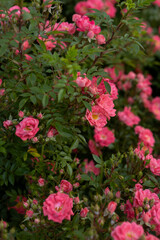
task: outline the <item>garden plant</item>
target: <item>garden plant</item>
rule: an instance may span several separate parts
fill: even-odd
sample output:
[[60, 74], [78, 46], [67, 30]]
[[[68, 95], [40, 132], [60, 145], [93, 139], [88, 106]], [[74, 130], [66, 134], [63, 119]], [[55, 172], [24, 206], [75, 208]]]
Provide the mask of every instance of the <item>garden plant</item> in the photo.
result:
[[72, 0], [0, 0], [0, 197], [0, 240], [65, 240], [69, 239], [80, 240], [160, 240], [160, 98], [159, 94], [160, 90], [160, 0], [88, 0], [82, 1]]

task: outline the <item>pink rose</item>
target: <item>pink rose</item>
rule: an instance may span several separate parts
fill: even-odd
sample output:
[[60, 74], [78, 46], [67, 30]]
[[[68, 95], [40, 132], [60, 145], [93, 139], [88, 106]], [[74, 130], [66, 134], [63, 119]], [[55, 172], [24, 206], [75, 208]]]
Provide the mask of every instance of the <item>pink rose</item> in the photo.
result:
[[31, 210], [27, 210], [26, 213], [26, 214], [30, 219], [32, 217], [34, 212]]
[[51, 126], [48, 131], [47, 133], [47, 137], [50, 138], [57, 135], [58, 134], [57, 130], [53, 127]]
[[41, 178], [39, 178], [38, 183], [38, 184], [40, 187], [44, 186], [45, 182], [45, 179]]
[[60, 190], [67, 193], [71, 192], [73, 188], [71, 183], [66, 180], [62, 180], [60, 184]]
[[89, 211], [87, 207], [83, 208], [85, 209], [81, 209], [80, 215], [83, 219], [84, 218], [88, 215], [87, 214]]
[[7, 129], [9, 128], [9, 126], [13, 125], [13, 124], [11, 120], [7, 120], [3, 122], [3, 126]]
[[86, 118], [89, 122], [91, 126], [93, 126], [101, 128], [105, 126], [107, 122], [106, 119], [105, 112], [102, 108], [97, 105], [96, 105], [92, 107], [92, 111], [91, 112], [87, 109], [85, 117], [86, 117]]
[[66, 194], [59, 192], [55, 193], [57, 194], [52, 194], [47, 198], [43, 204], [43, 210], [44, 216], [48, 216], [48, 220], [51, 220], [55, 222], [62, 223], [62, 222], [64, 219], [71, 220], [71, 216], [74, 215], [73, 210], [72, 212], [73, 204], [73, 199], [71, 198]]
[[24, 112], [23, 111], [19, 111], [18, 115], [19, 115], [20, 118], [23, 118], [24, 116]]
[[145, 240], [159, 240], [159, 238], [158, 238], [153, 235], [149, 234], [150, 235], [147, 235]]
[[119, 226], [118, 226], [112, 231], [111, 236], [112, 236], [114, 240], [123, 240], [127, 239], [138, 240], [144, 233], [143, 227], [142, 226], [135, 223], [136, 222], [129, 223], [131, 222], [124, 222]]
[[80, 202], [79, 197], [75, 197], [74, 200], [75, 203], [78, 204]]
[[36, 134], [39, 130], [38, 126], [39, 122], [39, 120], [37, 119], [35, 119], [31, 117], [26, 117], [28, 118], [24, 118], [17, 126], [16, 124], [16, 133], [14, 133], [24, 141], [28, 139], [32, 139]]
[[101, 34], [100, 34], [96, 36], [96, 38], [98, 45], [105, 44], [106, 42], [106, 41], [105, 37]]
[[5, 92], [5, 89], [0, 89], [0, 96], [3, 96]]
[[2, 79], [0, 79], [0, 87], [2, 83]]
[[113, 201], [112, 201], [108, 204], [107, 209], [110, 213], [110, 215], [111, 213], [112, 215], [115, 210], [117, 206], [117, 203]]

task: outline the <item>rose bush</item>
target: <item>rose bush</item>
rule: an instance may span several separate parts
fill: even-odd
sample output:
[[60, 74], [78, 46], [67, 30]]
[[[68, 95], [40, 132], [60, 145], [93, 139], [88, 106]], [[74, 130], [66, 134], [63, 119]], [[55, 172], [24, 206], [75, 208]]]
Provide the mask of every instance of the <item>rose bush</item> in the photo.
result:
[[60, 1], [45, 0], [41, 1], [1, 0], [0, 5], [0, 135], [0, 183], [1, 187], [0, 214], [0, 239], [29, 239], [33, 240], [56, 239], [80, 239], [84, 240], [97, 239], [115, 240], [124, 239], [159, 239], [160, 235], [160, 156], [159, 120], [160, 116], [159, 84], [160, 40], [159, 17], [160, 10], [158, 1], [145, 0], [127, 1], [102, 0], [70, 1], [66, 0], [63, 5]]

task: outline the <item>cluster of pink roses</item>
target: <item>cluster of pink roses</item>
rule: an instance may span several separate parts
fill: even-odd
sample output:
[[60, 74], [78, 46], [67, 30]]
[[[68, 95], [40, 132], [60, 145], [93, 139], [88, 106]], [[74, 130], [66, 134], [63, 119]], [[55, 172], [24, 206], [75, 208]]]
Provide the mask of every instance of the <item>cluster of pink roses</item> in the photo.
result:
[[77, 31], [83, 32], [87, 32], [87, 37], [91, 39], [95, 38], [96, 39], [98, 44], [101, 45], [101, 44], [105, 44], [106, 41], [104, 36], [102, 34], [98, 34], [102, 31], [101, 30], [100, 26], [96, 25], [95, 26], [95, 21], [93, 20], [90, 21], [89, 17], [87, 16], [82, 16], [78, 14], [74, 14], [72, 18], [72, 19], [75, 23], [78, 28], [77, 27]]
[[112, 18], [114, 18], [116, 13], [116, 8], [114, 7], [115, 1], [116, 0], [104, 0], [106, 1], [98, 0], [88, 0], [86, 1], [80, 1], [80, 2], [76, 4], [75, 8], [75, 12], [81, 15], [83, 15], [87, 13], [88, 12], [92, 12], [94, 11], [90, 9], [95, 9], [100, 10], [105, 12]]

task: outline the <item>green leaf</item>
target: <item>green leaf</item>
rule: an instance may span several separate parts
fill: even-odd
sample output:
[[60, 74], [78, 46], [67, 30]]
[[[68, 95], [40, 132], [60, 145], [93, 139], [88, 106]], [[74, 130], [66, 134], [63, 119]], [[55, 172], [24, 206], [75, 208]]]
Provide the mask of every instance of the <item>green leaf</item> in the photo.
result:
[[87, 109], [91, 112], [92, 110], [91, 104], [85, 101], [83, 101], [83, 103]]
[[104, 83], [106, 90], [109, 94], [111, 93], [111, 89], [110, 84], [106, 81], [104, 81]]
[[155, 185], [152, 181], [148, 180], [144, 182], [143, 186], [154, 188], [155, 186]]
[[25, 105], [28, 100], [28, 98], [24, 99], [22, 99], [19, 103], [19, 109], [22, 109], [24, 105]]
[[72, 150], [77, 148], [79, 144], [79, 140], [77, 138], [73, 143], [70, 148], [70, 151], [72, 151]]
[[73, 171], [71, 165], [67, 164], [67, 171], [70, 176], [72, 176]]
[[37, 101], [36, 97], [32, 95], [31, 97], [30, 95], [30, 99], [31, 101], [34, 105], [38, 102]]
[[58, 94], [58, 102], [61, 102], [63, 99], [66, 92], [67, 91], [63, 88], [62, 90], [61, 88]]
[[90, 176], [89, 176], [86, 174], [82, 174], [81, 177], [82, 180], [89, 181], [91, 180]]
[[16, 175], [18, 176], [22, 176], [27, 173], [28, 173], [28, 170], [25, 168], [18, 168], [15, 172]]
[[44, 108], [48, 105], [49, 100], [49, 96], [46, 94], [45, 93], [42, 100], [42, 104]]
[[14, 185], [15, 179], [13, 174], [10, 174], [9, 177], [9, 182], [13, 185]]
[[102, 164], [104, 162], [96, 155], [92, 154], [93, 158], [98, 164]]

